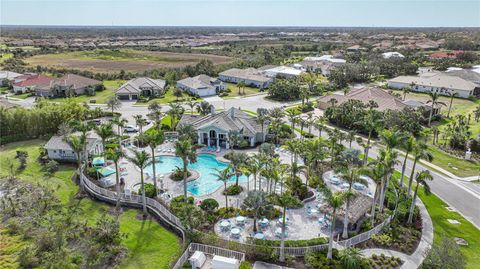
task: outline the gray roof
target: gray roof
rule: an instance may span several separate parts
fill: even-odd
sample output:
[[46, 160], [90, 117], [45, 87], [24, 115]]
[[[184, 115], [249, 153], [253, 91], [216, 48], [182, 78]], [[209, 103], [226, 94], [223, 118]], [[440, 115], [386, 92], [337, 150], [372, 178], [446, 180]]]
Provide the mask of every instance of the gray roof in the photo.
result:
[[177, 81], [177, 83], [193, 89], [196, 89], [200, 90], [205, 89], [215, 89], [215, 86], [213, 86], [213, 83], [218, 82], [218, 80], [209, 76], [205, 75], [198, 75], [198, 76], [186, 78], [181, 80]]
[[244, 69], [232, 68], [219, 73], [219, 76], [235, 77], [236, 78], [247, 80], [257, 81], [262, 82], [267, 82], [272, 80], [268, 77], [263, 74], [263, 72], [258, 70], [254, 68], [248, 68]]
[[446, 75], [459, 77], [465, 80], [478, 84], [480, 84], [480, 73], [478, 73], [474, 71], [466, 69], [462, 69], [464, 70], [456, 70], [450, 71], [443, 73]]
[[17, 77], [23, 75], [15, 72], [0, 70], [0, 80], [6, 79], [11, 80], [12, 80]]
[[165, 88], [166, 82], [165, 80], [157, 79], [153, 79], [146, 77], [140, 77], [128, 81], [121, 86], [116, 92], [117, 93], [141, 93], [141, 88], [147, 87], [149, 88], [153, 88], [153, 90], [161, 91]]
[[[45, 145], [44, 147], [45, 149], [60, 150], [69, 150], [73, 151], [69, 144], [66, 142], [66, 138], [67, 137], [63, 136], [53, 135]], [[100, 140], [98, 136], [97, 135], [93, 133], [89, 133], [88, 135], [87, 133], [87, 151], [91, 151], [94, 147], [96, 143]]]
[[478, 86], [474, 83], [457, 76], [446, 75], [445, 73], [425, 73], [418, 76], [401, 76], [388, 80], [388, 82], [409, 84], [413, 83], [416, 85], [418, 85], [430, 87], [434, 87], [470, 91], [476, 88]]
[[236, 131], [242, 134], [252, 136], [258, 133], [261, 133], [261, 125], [256, 122], [256, 117], [250, 115], [236, 108], [230, 108], [229, 110], [221, 112], [210, 114], [205, 116], [184, 114], [179, 123], [180, 124], [191, 124], [196, 129], [201, 129], [208, 126], [213, 126], [226, 131]]

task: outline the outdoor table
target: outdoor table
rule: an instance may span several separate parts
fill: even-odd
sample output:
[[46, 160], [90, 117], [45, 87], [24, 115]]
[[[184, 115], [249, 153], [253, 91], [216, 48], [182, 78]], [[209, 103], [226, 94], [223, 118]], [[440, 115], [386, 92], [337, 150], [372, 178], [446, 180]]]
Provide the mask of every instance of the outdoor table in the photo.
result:
[[364, 185], [360, 183], [356, 182], [353, 184], [353, 188], [357, 190], [364, 190], [366, 188], [365, 185]]
[[245, 221], [247, 219], [243, 216], [237, 216], [236, 219], [237, 223], [242, 223], [242, 225]]
[[255, 240], [256, 239], [263, 240], [265, 239], [265, 235], [262, 233], [258, 233], [254, 235]]
[[225, 220], [223, 221], [221, 221], [220, 224], [221, 228], [226, 228], [230, 227], [230, 222], [229, 222]]
[[317, 209], [313, 208], [312, 207], [309, 211], [311, 212], [309, 213], [315, 214], [319, 212]]
[[342, 186], [342, 188], [347, 189], [345, 188], [349, 188], [349, 184], [347, 183], [343, 183]]
[[336, 176], [332, 176], [330, 180], [332, 184], [336, 185], [340, 183], [340, 181]]
[[232, 235], [236, 236], [240, 235], [240, 229], [238, 228], [234, 228], [230, 231]]
[[[283, 236], [282, 235], [282, 227], [281, 229], [280, 227], [275, 230], [275, 235], [279, 237]], [[289, 236], [288, 235], [287, 231], [285, 229], [285, 237]]]

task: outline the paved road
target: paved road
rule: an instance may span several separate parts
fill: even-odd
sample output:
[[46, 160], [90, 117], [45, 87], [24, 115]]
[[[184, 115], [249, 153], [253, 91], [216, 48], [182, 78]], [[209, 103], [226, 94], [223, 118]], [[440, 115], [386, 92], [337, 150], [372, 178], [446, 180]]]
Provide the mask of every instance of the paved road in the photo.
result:
[[[454, 208], [467, 219], [471, 221], [476, 227], [480, 229], [480, 184], [458, 180], [439, 173], [421, 164], [417, 164], [416, 171], [423, 170], [430, 170], [435, 179], [430, 184], [432, 192], [433, 192], [450, 206]], [[259, 108], [265, 108], [270, 109], [274, 107], [282, 107], [288, 105], [294, 104], [299, 102], [284, 103], [276, 102], [265, 98], [265, 94], [241, 98], [236, 98], [223, 100], [217, 97], [205, 98], [217, 109], [228, 109], [232, 107], [255, 111]], [[134, 124], [133, 115], [141, 114], [145, 116], [148, 112], [147, 106], [135, 106], [130, 102], [124, 102], [118, 111], [128, 120], [130, 124]], [[31, 107], [33, 103], [31, 98], [14, 102], [27, 107]], [[379, 147], [373, 146], [369, 154], [372, 157], [376, 157]], [[409, 175], [413, 164], [409, 159], [407, 162], [407, 175]], [[353, 142], [353, 147], [359, 149], [363, 149], [357, 144]], [[397, 169], [401, 170], [401, 166], [398, 164]], [[164, 110], [168, 110], [168, 106], [164, 106]], [[103, 105], [97, 105], [100, 107], [106, 107]], [[321, 135], [326, 135], [324, 131]]]

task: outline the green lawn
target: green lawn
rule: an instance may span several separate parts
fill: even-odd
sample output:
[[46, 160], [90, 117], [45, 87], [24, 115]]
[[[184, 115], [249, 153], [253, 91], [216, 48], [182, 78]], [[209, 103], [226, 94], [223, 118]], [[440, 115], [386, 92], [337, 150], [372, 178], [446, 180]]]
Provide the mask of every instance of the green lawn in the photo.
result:
[[11, 53], [4, 53], [0, 54], [0, 63], [3, 63], [5, 60], [13, 58], [13, 54]]
[[103, 85], [107, 88], [103, 91], [99, 91], [93, 96], [83, 95], [70, 98], [56, 98], [48, 99], [52, 102], [64, 102], [69, 99], [72, 99], [79, 103], [85, 102], [89, 104], [90, 100], [95, 100], [97, 104], [105, 104], [108, 100], [111, 97], [115, 95], [115, 91], [126, 81], [122, 80], [105, 80], [107, 81], [103, 81]]
[[[480, 248], [480, 231], [476, 227], [457, 212], [452, 212], [446, 209], [448, 205], [445, 203], [438, 197], [434, 194], [426, 195], [423, 190], [423, 187], [419, 187], [418, 195], [424, 204], [432, 220], [434, 228], [434, 244], [439, 244], [442, 236], [446, 236], [451, 238], [458, 237], [465, 239], [469, 245], [460, 247], [462, 252], [467, 257], [467, 268], [472, 269], [477, 268], [477, 266], [480, 262], [480, 252], [478, 251]], [[449, 223], [447, 219], [453, 219], [458, 221], [461, 223], [456, 225]], [[395, 171], [393, 176], [398, 180], [402, 174], [398, 171]], [[408, 176], [405, 176], [404, 183], [408, 186]], [[413, 189], [415, 186], [415, 182], [413, 182]]]
[[[165, 104], [178, 102], [180, 103], [184, 102], [190, 98], [187, 94], [184, 94], [182, 98], [178, 98], [173, 95], [173, 91], [170, 87], [165, 93], [166, 94], [162, 97], [158, 98], [154, 98], [150, 100], [147, 102], [138, 102], [134, 105], [137, 106], [147, 106], [153, 102], [157, 102], [161, 104]], [[198, 98], [194, 101], [199, 102], [200, 102], [204, 100], [202, 98]], [[190, 108], [187, 109], [190, 110]]]
[[32, 95], [29, 93], [24, 93], [22, 94], [16, 94], [10, 97], [20, 99], [25, 99], [30, 96]]
[[[429, 195], [425, 195], [423, 191], [419, 191], [419, 196], [425, 205], [433, 222], [434, 230], [434, 244], [439, 244], [441, 236], [456, 237], [460, 237], [464, 239], [468, 242], [469, 246], [461, 246], [461, 250], [467, 258], [467, 268], [472, 269], [477, 268], [480, 263], [480, 231], [457, 212], [450, 212], [444, 207], [448, 206], [439, 198], [433, 194]], [[459, 220], [460, 224], [450, 224], [447, 219]]]
[[[433, 156], [432, 163], [458, 176], [465, 177], [472, 176], [476, 176], [480, 174], [480, 164], [479, 162], [463, 160], [447, 154], [433, 146], [430, 146], [429, 150]], [[451, 166], [448, 165], [450, 162]]]
[[241, 93], [241, 94], [238, 93], [238, 89], [237, 84], [230, 83], [226, 83], [227, 84], [227, 88], [232, 92], [228, 93], [228, 95], [223, 97], [224, 98], [231, 98], [241, 96], [247, 96], [256, 94], [260, 93], [259, 89], [258, 88], [248, 87], [242, 88]]
[[[168, 268], [171, 261], [176, 259], [180, 254], [181, 249], [179, 240], [174, 234], [167, 230], [155, 221], [150, 220], [144, 221], [140, 221], [136, 219], [137, 210], [130, 209], [125, 211], [120, 217], [120, 222], [121, 230], [128, 235], [122, 242], [128, 247], [128, 255], [121, 265], [122, 268]], [[18, 142], [5, 145], [0, 150], [0, 176], [4, 176], [8, 175], [7, 165], [10, 158], [17, 166], [17, 162], [14, 158], [16, 150], [23, 150], [27, 151], [29, 155], [27, 163], [27, 168], [18, 175], [19, 179], [34, 183], [39, 183], [55, 189], [57, 195], [62, 203], [67, 203], [77, 192], [78, 187], [70, 180], [75, 168], [69, 165], [61, 165], [59, 171], [52, 177], [48, 178], [44, 176], [40, 165], [36, 160], [39, 154], [39, 148], [46, 142], [42, 140], [29, 140], [31, 141]], [[109, 206], [103, 203], [96, 202], [88, 198], [83, 198], [80, 204], [82, 217], [86, 220], [88, 224], [93, 224], [97, 219], [103, 215], [108, 213]], [[22, 242], [16, 238], [0, 234], [2, 238], [0, 245], [0, 255], [3, 261], [2, 252], [7, 252], [6, 261], [14, 259], [8, 253], [9, 250]], [[4, 242], [7, 246], [6, 250], [2, 250]], [[2, 263], [0, 261], [0, 267], [3, 268]], [[3, 237], [8, 237], [5, 241]]]
[[[454, 174], [462, 177], [479, 175], [480, 170], [480, 164], [478, 163], [466, 161], [449, 155], [433, 146], [429, 148], [434, 156], [433, 163]], [[470, 125], [470, 129], [473, 138], [480, 133], [480, 122], [475, 122], [473, 118], [473, 112], [476, 107], [480, 105], [480, 100], [472, 101], [468, 99], [454, 98], [450, 115], [450, 119], [457, 115], [465, 115], [472, 114]], [[445, 117], [441, 122], [432, 123], [440, 129], [439, 143], [443, 144], [442, 132], [448, 123], [449, 123], [453, 120], [445, 118], [448, 112], [448, 106], [450, 102], [450, 98], [443, 96], [441, 96], [439, 100], [447, 105], [447, 107], [442, 107], [441, 114]], [[408, 93], [406, 97], [407, 100], [416, 100], [426, 102], [429, 98], [428, 94], [420, 93]], [[448, 166], [449, 162], [454, 167], [459, 168], [457, 169]], [[428, 143], [432, 143], [430, 139]]]

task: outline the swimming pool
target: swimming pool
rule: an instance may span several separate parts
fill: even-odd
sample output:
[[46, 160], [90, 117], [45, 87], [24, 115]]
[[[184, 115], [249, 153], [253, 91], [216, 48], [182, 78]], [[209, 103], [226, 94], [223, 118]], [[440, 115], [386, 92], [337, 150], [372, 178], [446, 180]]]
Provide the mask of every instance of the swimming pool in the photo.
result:
[[[216, 173], [216, 169], [225, 169], [228, 165], [228, 164], [218, 161], [215, 156], [208, 154], [199, 154], [197, 157], [197, 162], [192, 164], [188, 165], [188, 169], [197, 171], [200, 175], [198, 179], [187, 183], [187, 191], [196, 196], [203, 196], [212, 193], [218, 189], [218, 188], [223, 186], [223, 182], [218, 180], [214, 174]], [[166, 156], [161, 156], [156, 158], [161, 162], [156, 164], [156, 172], [160, 174], [170, 173], [178, 167], [183, 168], [183, 163], [180, 157]], [[151, 165], [145, 168], [145, 172], [152, 174], [153, 168]], [[247, 182], [247, 177], [245, 176], [241, 176], [238, 182]], [[234, 175], [228, 182], [231, 183], [235, 182], [236, 178]]]

